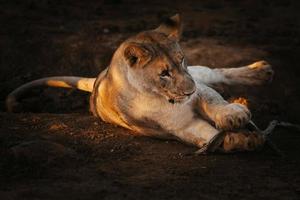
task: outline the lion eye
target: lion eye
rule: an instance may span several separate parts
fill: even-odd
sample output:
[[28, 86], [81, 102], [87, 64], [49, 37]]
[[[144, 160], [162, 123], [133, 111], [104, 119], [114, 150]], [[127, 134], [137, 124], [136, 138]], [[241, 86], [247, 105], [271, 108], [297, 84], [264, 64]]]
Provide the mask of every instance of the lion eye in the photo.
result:
[[184, 56], [182, 54], [178, 54], [177, 57], [177, 61], [178, 59], [179, 63], [183, 63], [184, 59]]
[[163, 70], [160, 74], [161, 77], [170, 77], [170, 75], [169, 70]]

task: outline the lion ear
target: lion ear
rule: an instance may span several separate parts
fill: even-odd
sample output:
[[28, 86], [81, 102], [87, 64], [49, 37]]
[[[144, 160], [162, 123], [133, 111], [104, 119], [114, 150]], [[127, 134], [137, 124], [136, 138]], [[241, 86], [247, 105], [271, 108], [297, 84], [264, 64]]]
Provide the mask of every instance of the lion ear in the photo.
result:
[[138, 43], [130, 43], [125, 47], [124, 51], [124, 55], [125, 59], [129, 65], [129, 66], [133, 67], [140, 66], [144, 66], [151, 58], [150, 52], [142, 45]]
[[179, 41], [181, 36], [182, 29], [181, 16], [178, 14], [175, 15], [171, 17], [166, 19], [159, 27], [154, 30], [161, 33], [163, 33], [169, 37], [171, 39], [176, 40], [174, 41]]

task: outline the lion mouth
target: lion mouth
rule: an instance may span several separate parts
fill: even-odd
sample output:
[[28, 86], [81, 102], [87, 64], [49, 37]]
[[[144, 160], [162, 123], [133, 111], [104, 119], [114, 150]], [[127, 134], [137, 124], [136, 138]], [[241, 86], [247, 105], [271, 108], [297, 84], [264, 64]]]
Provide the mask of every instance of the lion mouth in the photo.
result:
[[166, 92], [162, 95], [167, 99], [168, 102], [172, 104], [179, 103], [183, 103], [189, 100], [193, 95], [195, 91], [191, 92], [192, 93], [180, 94], [181, 95], [172, 93], [169, 91], [163, 91]]
[[184, 95], [182, 96], [174, 96], [176, 97], [172, 96], [174, 97], [170, 96], [168, 98], [168, 102], [172, 104], [178, 103], [182, 103], [189, 99], [190, 96]]
[[173, 99], [169, 99], [168, 101], [170, 102], [168, 103], [175, 104], [175, 100]]

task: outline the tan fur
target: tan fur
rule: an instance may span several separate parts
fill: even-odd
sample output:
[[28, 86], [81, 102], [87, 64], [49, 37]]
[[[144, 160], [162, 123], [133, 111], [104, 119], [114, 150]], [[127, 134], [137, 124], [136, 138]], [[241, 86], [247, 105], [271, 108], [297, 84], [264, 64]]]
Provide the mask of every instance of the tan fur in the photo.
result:
[[45, 86], [55, 87], [72, 88], [76, 88], [84, 91], [91, 92], [93, 88], [94, 83], [96, 79], [94, 78], [72, 77], [62, 76], [58, 76], [56, 77], [48, 77], [32, 81], [21, 86], [13, 91], [7, 96], [6, 101], [6, 105], [7, 109], [9, 112], [13, 112], [17, 104], [17, 100], [22, 97], [22, 96], [27, 90], [38, 87]]
[[[30, 87], [45, 84], [57, 87], [75, 87], [87, 91], [92, 91], [90, 102], [92, 112], [103, 120], [133, 130], [133, 133], [164, 138], [174, 138], [199, 147], [203, 147], [212, 141], [224, 130], [230, 130], [243, 128], [249, 122], [251, 115], [247, 107], [242, 105], [225, 101], [210, 85], [224, 83], [230, 85], [243, 83], [247, 85], [260, 84], [272, 76], [271, 67], [264, 62], [262, 67], [258, 67], [261, 63], [235, 69], [226, 69], [212, 70], [208, 68], [194, 66], [188, 67], [185, 62], [184, 55], [178, 43], [181, 31], [180, 17], [176, 15], [165, 22], [156, 29], [140, 33], [124, 41], [115, 52], [109, 67], [100, 74], [97, 79], [71, 78], [48, 78], [22, 86], [9, 95], [7, 103], [11, 108], [11, 100]], [[254, 78], [262, 72], [267, 72], [260, 79]], [[226, 149], [234, 149], [234, 145], [225, 145]], [[250, 137], [239, 137], [247, 139], [246, 143]]]

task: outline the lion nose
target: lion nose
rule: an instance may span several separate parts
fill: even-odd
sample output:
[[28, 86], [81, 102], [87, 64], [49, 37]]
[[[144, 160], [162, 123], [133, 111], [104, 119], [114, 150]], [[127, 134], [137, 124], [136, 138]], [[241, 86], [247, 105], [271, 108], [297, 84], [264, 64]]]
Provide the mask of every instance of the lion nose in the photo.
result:
[[191, 76], [192, 75], [187, 74], [183, 77], [185, 78], [179, 83], [179, 87], [180, 87], [182, 91], [181, 90], [181, 95], [187, 96], [191, 96], [196, 90], [196, 85], [194, 81]]
[[189, 96], [191, 96], [196, 90], [194, 86], [193, 90], [189, 91], [185, 91], [184, 94], [184, 95]]

